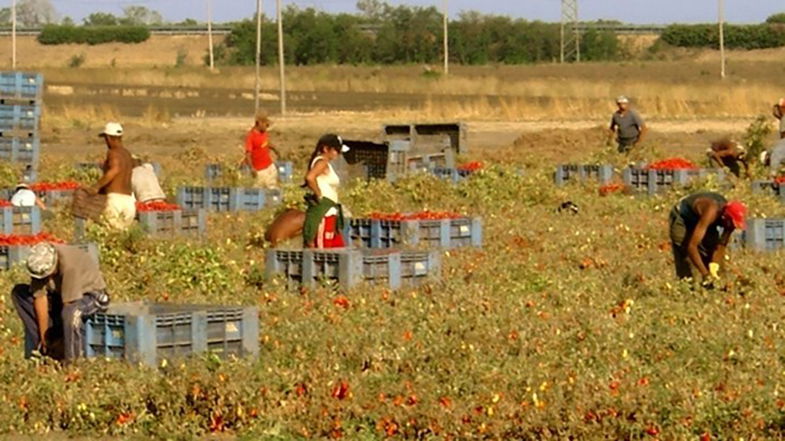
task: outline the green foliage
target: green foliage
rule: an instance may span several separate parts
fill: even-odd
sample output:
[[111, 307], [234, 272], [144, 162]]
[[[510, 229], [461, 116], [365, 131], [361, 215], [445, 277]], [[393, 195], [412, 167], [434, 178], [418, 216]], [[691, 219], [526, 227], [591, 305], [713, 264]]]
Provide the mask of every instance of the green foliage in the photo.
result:
[[[292, 6], [286, 9], [283, 16], [287, 63], [299, 65], [308, 65], [329, 63], [352, 64], [372, 63], [383, 64], [413, 63], [430, 64], [438, 63], [442, 56], [442, 14], [434, 7], [393, 6], [377, 1], [362, 2], [362, 15], [330, 14], [310, 8], [302, 9]], [[506, 63], [513, 64], [554, 61], [560, 56], [559, 24], [523, 20], [475, 13], [463, 13], [458, 20], [450, 22], [451, 59], [462, 64]], [[223, 64], [252, 65], [255, 57], [255, 23], [249, 20], [237, 24], [216, 53], [216, 59]], [[619, 45], [614, 34], [609, 32], [589, 31], [584, 47], [588, 60], [611, 60], [619, 57]], [[264, 64], [276, 64], [276, 33], [263, 31], [261, 56]], [[272, 28], [263, 24], [263, 30]]]
[[115, 26], [119, 24], [119, 19], [114, 15], [110, 13], [100, 12], [92, 13], [82, 20], [85, 26]]
[[45, 45], [76, 44], [84, 44], [95, 45], [113, 42], [130, 43], [140, 43], [146, 41], [150, 35], [149, 28], [142, 26], [76, 26], [46, 25], [42, 30], [38, 37], [38, 42]]
[[780, 12], [782, 13], [777, 13], [769, 16], [766, 20], [766, 23], [775, 24], [785, 24], [785, 12]]
[[587, 61], [604, 61], [617, 59], [621, 53], [619, 41], [615, 33], [608, 31], [603, 31], [590, 29], [581, 36], [581, 58]]
[[73, 68], [78, 68], [82, 66], [86, 60], [86, 55], [82, 53], [83, 54], [76, 54], [74, 55], [70, 58], [68, 63], [68, 67]]
[[742, 141], [747, 151], [747, 156], [752, 162], [757, 161], [760, 155], [766, 148], [768, 138], [772, 131], [772, 128], [770, 118], [764, 115], [759, 115], [747, 128]]
[[[758, 25], [725, 25], [725, 44], [728, 49], [744, 49], [748, 50], [780, 47], [785, 46], [785, 29], [765, 24]], [[705, 24], [697, 25], [670, 25], [663, 32], [660, 38], [671, 46], [686, 47], [719, 48], [719, 30], [717, 25]]]

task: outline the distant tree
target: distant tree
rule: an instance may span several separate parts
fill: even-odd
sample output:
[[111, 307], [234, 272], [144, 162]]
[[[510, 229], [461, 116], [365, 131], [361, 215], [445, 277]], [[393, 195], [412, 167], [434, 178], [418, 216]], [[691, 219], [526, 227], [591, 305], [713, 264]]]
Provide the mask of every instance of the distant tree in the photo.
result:
[[21, 25], [33, 27], [56, 22], [57, 14], [50, 0], [21, 0], [17, 5], [17, 20]]
[[69, 16], [65, 16], [61, 21], [60, 24], [63, 26], [75, 26], [75, 23], [73, 19]]
[[785, 24], [785, 12], [781, 13], [773, 14], [766, 19], [766, 23], [775, 24]]
[[158, 25], [163, 23], [163, 17], [159, 12], [149, 9], [143, 6], [129, 6], [123, 9], [124, 15], [123, 19], [121, 21], [122, 24], [135, 25]]
[[199, 22], [197, 20], [190, 18], [188, 18], [176, 24], [179, 26], [198, 26]]
[[110, 13], [100, 12], [94, 12], [87, 16], [83, 21], [85, 26], [114, 26], [119, 24], [119, 19], [114, 15]]
[[381, 19], [384, 15], [389, 7], [386, 3], [380, 0], [358, 0], [356, 4], [356, 8], [360, 11], [361, 15], [370, 20], [376, 21]]
[[11, 9], [9, 8], [1, 8], [0, 11], [0, 25], [5, 25], [10, 24], [11, 20]]

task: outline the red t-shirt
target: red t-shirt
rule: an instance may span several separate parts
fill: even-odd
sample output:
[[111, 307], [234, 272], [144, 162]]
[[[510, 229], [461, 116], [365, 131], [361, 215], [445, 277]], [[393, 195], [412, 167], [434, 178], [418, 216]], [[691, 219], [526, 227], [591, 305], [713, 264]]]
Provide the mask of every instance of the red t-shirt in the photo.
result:
[[246, 152], [250, 152], [251, 154], [252, 165], [255, 171], [260, 171], [269, 167], [273, 162], [270, 155], [268, 136], [268, 132], [260, 132], [254, 128], [248, 134], [246, 138], [245, 145]]

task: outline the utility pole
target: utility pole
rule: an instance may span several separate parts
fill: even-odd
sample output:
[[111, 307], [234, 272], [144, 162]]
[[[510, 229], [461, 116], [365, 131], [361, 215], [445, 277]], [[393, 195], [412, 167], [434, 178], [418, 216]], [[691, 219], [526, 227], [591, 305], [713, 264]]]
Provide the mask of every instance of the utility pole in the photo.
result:
[[12, 69], [16, 69], [17, 62], [16, 33], [17, 23], [16, 4], [16, 0], [12, 0], [11, 12], [12, 30]]
[[726, 59], [725, 55], [724, 32], [724, 0], [718, 0], [718, 4], [719, 38], [720, 51], [721, 65], [721, 78], [725, 79], [726, 75]]
[[262, 0], [258, 0], [256, 5], [257, 9], [256, 15], [257, 25], [256, 53], [255, 62], [256, 66], [255, 71], [255, 115], [259, 113], [260, 99], [260, 65], [261, 61], [260, 57], [261, 47], [261, 32], [262, 10]]
[[278, 39], [279, 64], [280, 106], [280, 111], [282, 116], [286, 116], [286, 91], [285, 68], [284, 37], [283, 33], [282, 12], [282, 0], [277, 0], [277, 17]]
[[212, 22], [212, 0], [206, 0], [207, 4], [207, 17], [209, 54], [209, 64], [210, 70], [214, 70], [215, 66], [214, 61], [214, 47], [213, 43]]
[[443, 70], [445, 76], [449, 74], [449, 38], [448, 29], [449, 25], [448, 12], [448, 0], [443, 0], [443, 49], [444, 65]]
[[580, 33], [578, 17], [578, 0], [561, 0], [561, 18], [560, 39], [561, 43], [560, 52], [560, 62], [563, 63], [573, 60], [580, 63]]

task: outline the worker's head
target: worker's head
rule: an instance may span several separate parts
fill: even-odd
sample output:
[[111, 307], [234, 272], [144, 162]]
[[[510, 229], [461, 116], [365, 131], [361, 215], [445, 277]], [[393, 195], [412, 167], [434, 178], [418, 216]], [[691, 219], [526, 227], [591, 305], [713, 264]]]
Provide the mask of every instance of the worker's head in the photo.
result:
[[785, 110], [785, 97], [781, 98], [780, 99], [778, 102], [778, 106], [779, 106], [781, 110]]
[[727, 228], [733, 228], [737, 230], [746, 230], [746, 219], [747, 209], [746, 205], [738, 201], [730, 201], [724, 206], [721, 216], [723, 226]]
[[58, 269], [58, 256], [55, 248], [51, 243], [43, 242], [33, 246], [30, 250], [26, 263], [27, 269], [30, 276], [35, 279], [45, 279], [57, 273]]
[[768, 151], [762, 151], [759, 157], [760, 164], [766, 167], [768, 167], [771, 165], [770, 160], [770, 155]]
[[263, 132], [267, 131], [271, 125], [271, 121], [266, 113], [258, 113], [255, 118], [255, 127], [258, 131]]
[[343, 140], [340, 136], [333, 134], [326, 134], [321, 137], [318, 142], [316, 147], [315, 154], [324, 156], [326, 159], [331, 160], [336, 158], [340, 155], [349, 151], [349, 147], [343, 144]]
[[27, 183], [23, 182], [21, 182], [17, 184], [14, 191], [25, 190], [29, 190], [30, 188], [30, 187]]
[[616, 103], [619, 109], [623, 111], [629, 108], [629, 98], [623, 95], [622, 95], [618, 97], [617, 96]]
[[121, 124], [116, 122], [110, 122], [105, 125], [104, 130], [98, 136], [105, 139], [108, 148], [112, 148], [123, 145], [122, 144], [123, 128]]

